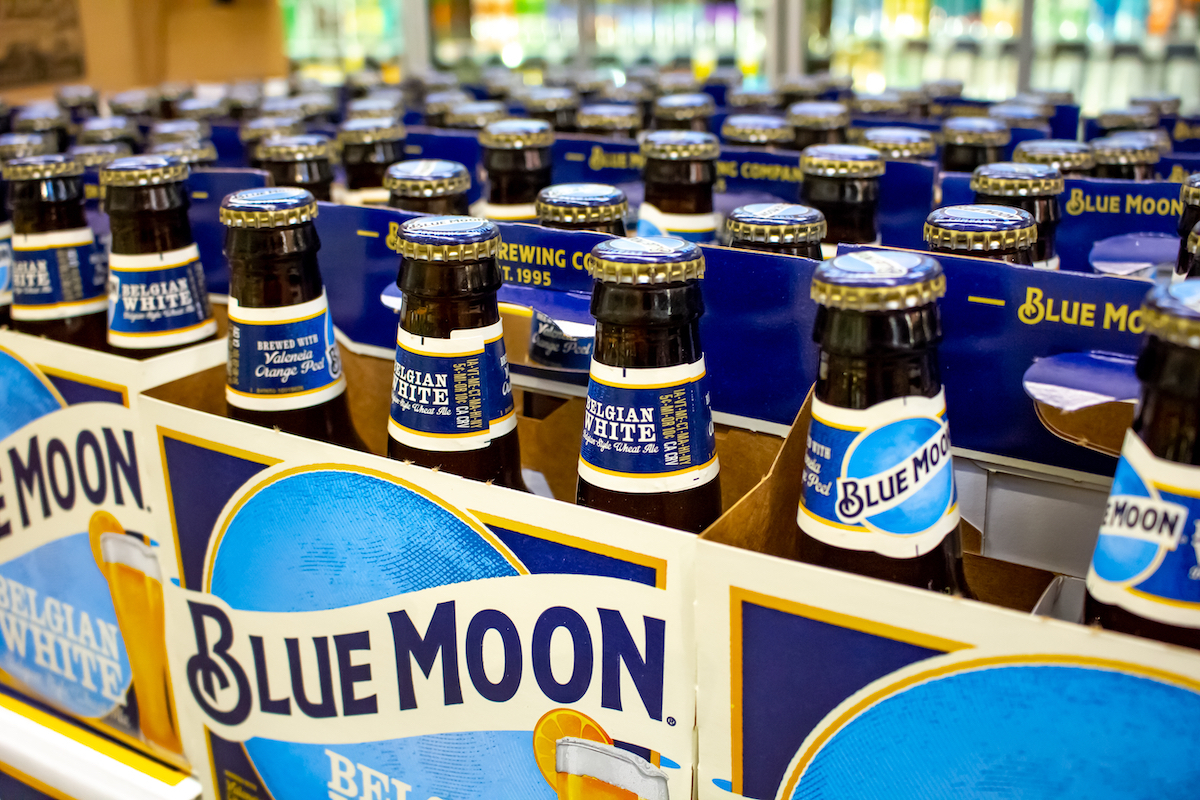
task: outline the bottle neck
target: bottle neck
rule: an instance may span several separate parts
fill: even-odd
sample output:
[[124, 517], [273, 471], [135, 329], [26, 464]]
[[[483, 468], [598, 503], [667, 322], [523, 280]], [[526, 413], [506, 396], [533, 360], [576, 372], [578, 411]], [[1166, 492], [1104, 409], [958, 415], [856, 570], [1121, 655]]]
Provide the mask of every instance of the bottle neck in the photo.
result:
[[1033, 248], [1027, 246], [988, 250], [956, 250], [952, 248], [931, 244], [929, 248], [931, 252], [953, 256], [972, 257], [998, 261], [1004, 263], [1028, 266], [1032, 266], [1034, 262]]
[[497, 205], [521, 205], [534, 203], [539, 192], [551, 184], [551, 168], [550, 149], [544, 148], [513, 150], [485, 148], [483, 160], [488, 186], [488, 202]]
[[705, 311], [698, 281], [690, 281], [685, 283], [658, 285], [652, 287], [623, 285], [595, 282], [590, 311], [596, 319], [595, 357], [600, 363], [616, 367], [643, 368], [666, 367], [694, 363], [704, 354], [700, 343], [698, 321]]
[[1200, 351], [1168, 342], [1150, 335], [1138, 360], [1136, 370], [1142, 385], [1141, 397], [1132, 427], [1155, 456], [1178, 463], [1194, 465], [1200, 464], [1200, 450], [1197, 439], [1200, 428]]
[[12, 219], [15, 233], [24, 234], [69, 230], [87, 226], [83, 203], [84, 194], [81, 177], [51, 179], [40, 181], [14, 181], [8, 183], [7, 202]]
[[463, 262], [435, 262], [403, 258], [397, 284], [403, 293], [400, 314], [400, 326], [411, 334], [448, 339], [453, 331], [482, 328], [500, 322], [497, 294], [502, 284], [501, 272], [495, 258]]
[[285, 228], [265, 229], [227, 228], [225, 249], [231, 270], [230, 296], [243, 306], [260, 308], [283, 307], [315, 300], [321, 296], [323, 287], [317, 255], [321, 243], [311, 222]]
[[647, 159], [644, 166], [645, 200], [664, 213], [687, 214], [712, 213], [713, 209], [713, 187], [716, 180], [716, 161], [700, 160], [673, 161], [664, 159]]
[[977, 167], [982, 165], [1001, 161], [1001, 147], [978, 144], [945, 144], [943, 148], [942, 160], [943, 170], [950, 171], [971, 172]]
[[847, 141], [846, 128], [812, 128], [796, 127], [795, 132], [795, 140], [794, 149], [801, 150], [812, 145], [827, 144], [842, 144]]
[[901, 311], [865, 312], [819, 306], [813, 337], [819, 348], [819, 367], [815, 395], [821, 401], [842, 408], [861, 410], [894, 398], [912, 396], [933, 397], [942, 389], [936, 347], [941, 338], [940, 320], [936, 304]]
[[189, 203], [185, 185], [181, 182], [157, 186], [139, 187], [107, 187], [102, 208], [109, 215], [112, 239], [112, 253], [134, 255], [172, 251], [191, 245], [193, 241], [189, 218], [187, 214]]
[[538, 223], [545, 228], [562, 230], [591, 231], [610, 234], [622, 237], [626, 236], [626, 230], [623, 219], [619, 218], [611, 221], [599, 221], [576, 224], [553, 221], [544, 221]]
[[878, 236], [876, 223], [879, 192], [879, 182], [877, 178], [837, 178], [809, 175], [804, 178], [801, 188], [801, 198], [804, 203], [820, 210], [826, 218], [827, 230], [823, 241], [830, 243], [872, 243]]

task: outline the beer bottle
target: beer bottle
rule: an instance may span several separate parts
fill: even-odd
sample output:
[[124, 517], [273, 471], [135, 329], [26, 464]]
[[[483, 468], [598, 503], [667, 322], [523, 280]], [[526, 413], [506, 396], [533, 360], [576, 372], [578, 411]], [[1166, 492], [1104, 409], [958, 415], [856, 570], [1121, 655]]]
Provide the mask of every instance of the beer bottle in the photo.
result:
[[1035, 139], [1021, 142], [1014, 149], [1013, 160], [1020, 163], [1039, 164], [1053, 167], [1059, 170], [1064, 179], [1091, 177], [1095, 166], [1095, 161], [1091, 146], [1087, 143], [1071, 140]]
[[383, 187], [383, 179], [389, 166], [403, 159], [406, 136], [406, 129], [395, 120], [384, 118], [361, 118], [345, 121], [339, 130], [337, 141], [346, 178], [346, 192], [343, 200], [346, 204], [369, 205], [383, 205], [387, 203], [388, 193]]
[[755, 89], [742, 87], [731, 91], [727, 94], [727, 105], [735, 110], [739, 114], [766, 114], [777, 112], [781, 107], [780, 95], [776, 92], [768, 89]]
[[551, 183], [551, 149], [554, 139], [554, 133], [549, 123], [542, 120], [526, 119], [504, 119], [487, 125], [479, 134], [479, 142], [482, 148], [482, 161], [487, 187], [487, 199], [480, 214], [490, 219], [508, 221], [536, 221], [537, 215], [535, 204], [539, 192]]
[[[1200, 221], [1200, 172], [1191, 175], [1186, 179], [1181, 187], [1180, 198], [1182, 202], [1182, 210], [1177, 227], [1177, 232], [1181, 239], [1180, 248], [1174, 273], [1174, 278], [1178, 279], [1190, 273], [1191, 256], [1188, 251], [1189, 238], [1196, 226]], [[0, 158], [3, 158], [3, 150], [0, 144]], [[0, 137], [1, 144], [4, 137]]]
[[788, 108], [797, 103], [811, 102], [820, 100], [825, 91], [825, 82], [817, 76], [811, 75], [793, 75], [784, 78], [780, 83], [778, 89], [782, 108]]
[[1155, 166], [1161, 157], [1158, 147], [1151, 142], [1119, 137], [1102, 137], [1090, 141], [1096, 165], [1092, 176], [1097, 178], [1134, 180], [1153, 180], [1155, 176]]
[[1182, 98], [1178, 94], [1162, 93], [1153, 93], [1151, 94], [1136, 95], [1130, 98], [1131, 106], [1148, 108], [1161, 118], [1179, 115], [1182, 103]]
[[257, 145], [257, 158], [261, 168], [268, 172], [276, 186], [289, 186], [307, 189], [318, 200], [331, 201], [331, 187], [334, 175], [331, 163], [331, 144], [327, 137], [317, 134], [305, 134], [267, 139]]
[[186, 119], [157, 120], [151, 127], [148, 136], [148, 141], [151, 146], [163, 143], [172, 142], [201, 141], [211, 139], [211, 125], [206, 120]]
[[821, 260], [822, 256], [821, 243], [826, 234], [826, 219], [819, 210], [804, 205], [779, 203], [758, 203], [738, 207], [727, 217], [725, 230], [728, 246], [736, 248], [786, 254]]
[[704, 256], [694, 243], [671, 237], [614, 238], [596, 245], [586, 263], [594, 280], [591, 311], [596, 320], [595, 348], [591, 365], [577, 488], [577, 504], [699, 534], [721, 514], [719, 467], [703, 351], [699, 336], [699, 320], [705, 310], [699, 281], [705, 273]]
[[152, 145], [146, 153], [151, 154], [171, 157], [182, 163], [189, 165], [192, 169], [211, 168], [216, 166], [218, 156], [214, 144], [209, 140], [189, 140], [166, 141]]
[[972, 172], [975, 168], [984, 164], [1002, 161], [1003, 149], [1011, 141], [1011, 133], [1007, 125], [1001, 120], [988, 117], [951, 117], [943, 122], [942, 168], [947, 171]]
[[632, 65], [625, 70], [626, 83], [632, 82], [636, 82], [641, 84], [648, 89], [656, 92], [661, 73], [657, 64], [644, 62]]
[[157, 91], [159, 103], [156, 115], [163, 119], [172, 119], [178, 117], [177, 108], [179, 103], [194, 96], [194, 87], [189, 83], [178, 81], [173, 81], [160, 84]]
[[13, 254], [11, 324], [16, 331], [95, 349], [105, 349], [106, 334], [105, 317], [108, 301], [105, 291], [107, 271], [103, 249], [98, 245], [84, 215], [83, 166], [69, 156], [56, 154], [24, 157], [6, 161], [2, 173], [7, 186], [7, 201], [13, 224]]
[[579, 105], [579, 99], [573, 91], [564, 87], [540, 87], [530, 90], [523, 95], [521, 101], [524, 108], [529, 117], [547, 122], [557, 132], [573, 132], [576, 126], [575, 118]]
[[101, 209], [109, 216], [111, 235], [109, 266], [108, 344], [118, 353], [143, 360], [178, 348], [216, 337], [217, 328], [207, 293], [204, 272], [187, 213], [190, 202], [187, 189], [188, 166], [167, 157], [149, 155], [116, 159], [100, 171]]
[[850, 120], [848, 108], [840, 103], [828, 102], [804, 102], [792, 104], [787, 111], [787, 121], [793, 127], [795, 134], [794, 145], [795, 149], [802, 150], [812, 145], [821, 144], [838, 144], [847, 142], [847, 130]]
[[58, 105], [69, 114], [73, 121], [80, 122], [87, 118], [97, 116], [99, 112], [99, 95], [95, 88], [87, 85], [78, 84], [60, 86], [55, 93], [55, 98]]
[[885, 91], [877, 93], [855, 93], [850, 103], [851, 110], [855, 113], [862, 116], [904, 117], [909, 114], [909, 102], [896, 91]]
[[412, 212], [444, 216], [464, 216], [468, 214], [469, 208], [467, 193], [471, 185], [471, 176], [466, 167], [458, 162], [436, 159], [418, 159], [399, 162], [390, 166], [384, 178], [384, 187], [390, 192], [388, 203], [390, 207]]
[[69, 127], [70, 121], [66, 113], [54, 103], [42, 102], [25, 105], [14, 116], [12, 125], [15, 132], [24, 133], [36, 133], [44, 135], [53, 142], [57, 153], [65, 152], [70, 143]]
[[[10, 320], [10, 310], [12, 302], [12, 278], [13, 256], [12, 248], [13, 226], [6, 200], [6, 189], [0, 173], [0, 325], [7, 325]], [[36, 155], [45, 155], [53, 152], [53, 146], [46, 137], [37, 134], [15, 133], [2, 133], [0, 137], [0, 165], [9, 160]]]
[[303, 121], [298, 117], [278, 116], [280, 117], [261, 117], [243, 122], [239, 128], [239, 138], [242, 144], [246, 166], [253, 168], [262, 168], [257, 156], [257, 148], [260, 143], [275, 137], [298, 135], [305, 133]]
[[879, 195], [879, 177], [884, 173], [885, 164], [879, 152], [870, 148], [853, 145], [815, 145], [802, 152], [800, 166], [804, 176], [801, 188], [802, 204], [816, 208], [824, 214], [827, 224], [822, 250], [828, 259], [835, 254], [838, 243], [878, 243], [879, 237], [876, 219]]
[[497, 297], [503, 278], [495, 257], [501, 240], [494, 222], [473, 217], [442, 216], [411, 220], [401, 225], [398, 235], [401, 257], [397, 284], [402, 293], [389, 423], [389, 457], [524, 491], [516, 417]]
[[441, 92], [453, 90], [458, 88], [458, 81], [455, 75], [451, 73], [429, 70], [408, 75], [401, 85], [405, 100], [405, 105], [410, 108], [423, 108], [428, 99], [433, 95]]
[[272, 187], [238, 191], [223, 198], [219, 218], [226, 227], [225, 254], [231, 268], [226, 399], [228, 414], [232, 418], [360, 450], [366, 450], [351, 421], [342, 366], [317, 257], [320, 243], [313, 221], [319, 207], [309, 191], [292, 187]]
[[110, 116], [108, 117], [93, 117], [86, 120], [81, 124], [77, 139], [78, 144], [94, 144], [123, 143], [132, 154], [141, 148], [141, 133], [134, 119], [122, 116]]
[[388, 118], [399, 119], [403, 114], [403, 109], [400, 102], [399, 97], [385, 96], [378, 96], [374, 97], [362, 97], [351, 101], [346, 105], [346, 119], [367, 118]]
[[1150, 130], [1157, 127], [1159, 123], [1159, 116], [1152, 109], [1144, 106], [1131, 106], [1123, 109], [1112, 109], [1101, 112], [1096, 119], [1097, 124], [1102, 132], [1102, 136], [1107, 136], [1119, 131]]
[[151, 91], [143, 89], [135, 89], [121, 92], [108, 98], [108, 105], [110, 113], [116, 116], [122, 116], [142, 120], [154, 115], [158, 98]]
[[1200, 585], [1195, 532], [1200, 513], [1200, 352], [1196, 347], [1200, 339], [1200, 281], [1191, 279], [1153, 288], [1140, 309], [1147, 334], [1135, 369], [1142, 388], [1132, 427], [1127, 431], [1086, 582], [1085, 622], [1113, 630], [1200, 649]]
[[813, 338], [818, 347], [819, 369], [813, 396], [798, 515], [798, 553], [801, 561], [952, 595], [967, 593], [963, 570], [959, 510], [951, 456], [944, 390], [941, 382], [937, 348], [942, 336], [937, 300], [945, 294], [945, 278], [938, 262], [929, 256], [908, 252], [859, 251], [819, 265], [812, 279], [811, 296], [818, 305]]
[[590, 69], [574, 72], [568, 82], [580, 98], [581, 102], [586, 103], [594, 102], [604, 90], [607, 87], [613, 84], [612, 71], [599, 69]]
[[1027, 211], [1002, 205], [958, 205], [936, 209], [928, 215], [924, 228], [924, 238], [932, 252], [991, 259], [1017, 265], [1034, 266], [1034, 247], [1038, 233], [1035, 218]]
[[481, 130], [491, 123], [502, 120], [509, 116], [507, 108], [503, 103], [496, 101], [476, 101], [458, 105], [450, 109], [444, 116], [444, 126], [448, 128], [466, 130]]
[[1033, 266], [1044, 269], [1058, 270], [1059, 262], [1055, 247], [1056, 232], [1061, 216], [1059, 196], [1064, 191], [1064, 181], [1057, 169], [1047, 165], [1001, 162], [979, 167], [972, 173], [971, 188], [975, 193], [974, 204], [1001, 205], [1023, 209], [1032, 215], [1037, 225], [1037, 238], [1033, 245]]
[[864, 145], [878, 151], [885, 161], [924, 161], [933, 160], [936, 155], [936, 144], [928, 131], [914, 128], [900, 127], [871, 127], [864, 131]]
[[1161, 156], [1170, 154], [1174, 146], [1170, 134], [1162, 127], [1150, 130], [1118, 131], [1106, 137], [1114, 140], [1131, 141], [1155, 147], [1159, 150]]
[[672, 236], [695, 242], [715, 242], [718, 219], [713, 206], [713, 190], [716, 179], [716, 162], [720, 153], [718, 140], [713, 134], [690, 131], [668, 131], [648, 132], [642, 140], [641, 153], [644, 158], [643, 177], [645, 189], [644, 201], [639, 209], [637, 232], [639, 236]]
[[642, 115], [637, 106], [616, 104], [583, 105], [576, 114], [576, 124], [578, 132], [607, 137], [634, 138], [643, 123]]
[[598, 102], [601, 104], [634, 105], [638, 110], [640, 122], [638, 127], [649, 129], [653, 121], [652, 112], [655, 93], [653, 88], [637, 81], [627, 81], [624, 85], [607, 84], [600, 94]]
[[575, 183], [554, 185], [541, 190], [536, 201], [538, 221], [543, 227], [567, 230], [585, 230], [621, 236], [626, 236], [625, 218], [628, 214], [628, 202], [624, 191], [610, 185], [590, 183]]
[[210, 123], [215, 120], [229, 116], [227, 101], [223, 98], [198, 98], [194, 97], [181, 100], [176, 107], [176, 116], [182, 119], [204, 120]]
[[721, 136], [726, 144], [734, 146], [770, 150], [791, 148], [795, 137], [794, 131], [786, 121], [776, 116], [757, 114], [736, 114], [726, 117], [721, 130]]
[[466, 92], [456, 89], [431, 93], [426, 97], [423, 112], [423, 124], [429, 127], [444, 127], [446, 113], [451, 109], [471, 102], [471, 97]]
[[701, 92], [684, 94], [673, 94], [660, 97], [655, 101], [653, 111], [653, 124], [656, 129], [669, 130], [688, 130], [700, 132], [709, 132], [711, 123], [711, 119], [715, 111], [715, 104], [711, 95]]
[[256, 81], [241, 81], [231, 86], [227, 98], [228, 111], [230, 118], [240, 121], [250, 119], [255, 116], [262, 101], [262, 85]]

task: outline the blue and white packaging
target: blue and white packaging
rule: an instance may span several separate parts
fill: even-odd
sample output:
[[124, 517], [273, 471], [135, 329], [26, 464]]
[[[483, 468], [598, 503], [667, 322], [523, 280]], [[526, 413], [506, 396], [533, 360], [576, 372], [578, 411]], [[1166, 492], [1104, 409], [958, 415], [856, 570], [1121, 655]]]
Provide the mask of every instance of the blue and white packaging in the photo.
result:
[[218, 330], [204, 282], [204, 270], [197, 245], [191, 244], [173, 251], [140, 255], [109, 254], [108, 303], [110, 344], [129, 349], [171, 347], [192, 343], [213, 335]]
[[39, 321], [62, 319], [104, 311], [109, 303], [105, 290], [107, 283], [107, 265], [104, 251], [96, 242], [95, 235], [90, 227], [41, 233], [14, 234], [12, 241], [13, 255], [12, 280], [12, 315], [16, 320]]

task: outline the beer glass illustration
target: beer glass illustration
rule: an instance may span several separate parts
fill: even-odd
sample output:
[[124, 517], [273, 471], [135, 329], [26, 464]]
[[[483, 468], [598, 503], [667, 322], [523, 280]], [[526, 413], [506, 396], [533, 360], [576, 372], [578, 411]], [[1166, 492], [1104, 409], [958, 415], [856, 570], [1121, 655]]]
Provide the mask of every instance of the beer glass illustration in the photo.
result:
[[565, 736], [557, 741], [556, 748], [557, 797], [561, 800], [669, 800], [668, 786], [666, 774], [638, 756], [609, 744]]
[[127, 534], [117, 519], [107, 512], [97, 511], [89, 521], [89, 537], [98, 566], [108, 582], [117, 620], [128, 656], [137, 700], [140, 729], [147, 741], [177, 753], [182, 752], [173, 702], [166, 650], [162, 576], [155, 553], [139, 536]]

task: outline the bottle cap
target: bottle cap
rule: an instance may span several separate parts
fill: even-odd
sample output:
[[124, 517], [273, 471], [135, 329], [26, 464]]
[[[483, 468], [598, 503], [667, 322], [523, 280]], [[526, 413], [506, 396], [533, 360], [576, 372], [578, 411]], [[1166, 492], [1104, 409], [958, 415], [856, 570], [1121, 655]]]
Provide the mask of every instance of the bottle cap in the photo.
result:
[[[7, 133], [0, 135], [0, 162], [6, 161], [17, 158], [22, 158], [39, 155], [48, 155], [54, 153], [57, 146], [45, 136], [35, 133]], [[4, 202], [1, 197], [0, 202]]]
[[173, 157], [157, 155], [143, 155], [116, 159], [107, 164], [100, 172], [100, 186], [114, 186], [131, 187], [161, 185], [186, 180], [189, 174], [189, 166]]
[[427, 70], [414, 76], [415, 83], [420, 86], [425, 94], [456, 88], [459, 83], [457, 78], [453, 73], [435, 70]]
[[445, 91], [434, 92], [427, 95], [424, 102], [424, 111], [428, 114], [443, 114], [452, 108], [472, 102], [472, 98], [465, 91], [454, 89]]
[[932, 158], [936, 152], [936, 144], [931, 133], [921, 129], [889, 126], [867, 128], [864, 132], [864, 144], [879, 151], [885, 159]]
[[318, 215], [318, 206], [314, 196], [307, 190], [295, 187], [267, 187], [239, 191], [226, 196], [222, 202], [219, 213], [220, 222], [228, 227], [253, 228], [271, 228], [286, 227], [311, 221]]
[[654, 118], [668, 120], [688, 120], [711, 117], [715, 112], [715, 103], [711, 95], [701, 92], [694, 93], [681, 93], [665, 95], [655, 101], [653, 112]]
[[964, 83], [962, 80], [950, 78], [944, 78], [923, 83], [921, 87], [931, 99], [961, 98], [964, 90]]
[[296, 97], [268, 97], [260, 104], [258, 112], [261, 117], [297, 117], [302, 119], [306, 115], [303, 101]]
[[624, 218], [628, 212], [628, 203], [625, 193], [614, 186], [594, 183], [574, 183], [550, 186], [540, 191], [535, 204], [539, 220], [569, 224], [607, 223]]
[[730, 91], [727, 95], [727, 105], [734, 108], [760, 107], [775, 108], [780, 105], [780, 98], [777, 92], [767, 89], [756, 89], [740, 88]]
[[606, 86], [612, 84], [613, 78], [611, 71], [598, 69], [578, 71], [571, 76], [570, 83], [578, 93], [585, 94], [599, 92]]
[[1090, 143], [1096, 164], [1111, 165], [1131, 165], [1144, 164], [1151, 165], [1159, 162], [1161, 154], [1156, 144], [1148, 139], [1109, 136], [1091, 140]]
[[[1189, 205], [1200, 206], [1200, 173], [1193, 173], [1186, 179], [1182, 185], [1180, 198], [1184, 204]], [[0, 135], [0, 158], [3, 158], [3, 147], [4, 137]]]
[[292, 98], [303, 117], [312, 117], [324, 114], [332, 114], [338, 110], [338, 102], [333, 93], [322, 89], [323, 90], [310, 91], [296, 95]]
[[203, 140], [211, 137], [211, 126], [206, 120], [186, 119], [175, 119], [155, 122], [149, 132], [149, 141], [153, 144], [164, 142], [169, 142], [193, 140]]
[[1001, 120], [1010, 127], [1027, 128], [1045, 125], [1050, 115], [1045, 114], [1040, 106], [1018, 104], [1014, 102], [993, 105], [988, 111], [989, 117]]
[[962, 145], [1001, 146], [1007, 145], [1011, 139], [1011, 133], [1008, 126], [1003, 120], [991, 117], [961, 116], [947, 118], [942, 125], [943, 138], [947, 144]]
[[781, 203], [757, 203], [738, 207], [726, 218], [726, 231], [732, 242], [754, 242], [783, 245], [820, 242], [827, 233], [826, 219], [821, 211], [804, 205]]
[[164, 100], [170, 102], [174, 102], [193, 96], [193, 87], [190, 83], [179, 81], [161, 83], [158, 88], [158, 94]]
[[1074, 105], [1074, 95], [1071, 90], [1055, 89], [1032, 89], [1027, 95], [1040, 98], [1046, 103], [1052, 106], [1065, 105]]
[[840, 144], [812, 145], [802, 151], [800, 162], [801, 171], [806, 175], [840, 178], [865, 178], [878, 177], [885, 172], [885, 164], [879, 151], [868, 147]]
[[489, 93], [495, 96], [508, 96], [522, 85], [522, 79], [519, 73], [515, 73], [506, 67], [500, 66], [492, 66], [484, 69], [482, 73], [482, 83]]
[[493, 257], [500, 247], [500, 234], [496, 224], [489, 220], [465, 216], [436, 216], [411, 220], [400, 225], [398, 235], [401, 257], [424, 261], [458, 262], [477, 261]]
[[66, 112], [55, 103], [45, 102], [28, 104], [18, 110], [12, 122], [13, 130], [17, 132], [40, 132], [65, 127], [69, 122]]
[[505, 119], [508, 115], [508, 110], [503, 103], [496, 101], [476, 101], [458, 105], [446, 112], [444, 119], [446, 126], [464, 128], [481, 129], [490, 123]]
[[703, 278], [705, 270], [704, 256], [696, 244], [678, 238], [653, 236], [611, 239], [597, 244], [585, 261], [587, 271], [597, 280], [606, 283], [640, 285], [674, 283]]
[[1200, 279], [1188, 279], [1176, 283], [1160, 284], [1150, 291], [1143, 303], [1142, 315], [1146, 333], [1175, 344], [1200, 350]]
[[302, 134], [300, 135], [273, 137], [261, 140], [255, 150], [256, 158], [261, 161], [280, 162], [298, 162], [331, 158], [332, 145], [328, 137], [317, 134]]
[[821, 76], [813, 75], [790, 75], [785, 77], [779, 82], [778, 91], [783, 95], [800, 95], [817, 98], [823, 94], [827, 87], [826, 82]]
[[637, 81], [628, 81], [619, 87], [614, 84], [607, 84], [600, 94], [601, 98], [608, 102], [619, 103], [648, 103], [654, 98], [654, 92], [651, 87]]
[[120, 139], [140, 139], [140, 132], [134, 120], [124, 116], [111, 116], [107, 117], [92, 117], [83, 121], [77, 138], [80, 143], [91, 144], [110, 142]]
[[381, 84], [383, 80], [382, 76], [379, 70], [364, 68], [351, 73], [347, 77], [346, 83], [351, 87], [359, 89], [369, 90]]
[[1017, 249], [1032, 246], [1037, 239], [1036, 221], [1028, 211], [1008, 206], [977, 204], [942, 207], [929, 214], [924, 227], [924, 240], [932, 246], [969, 252]]
[[641, 143], [641, 153], [646, 159], [677, 160], [716, 160], [720, 154], [720, 144], [716, 136], [709, 133], [681, 130], [655, 130], [646, 133]]
[[1120, 127], [1125, 128], [1150, 129], [1156, 127], [1159, 122], [1158, 114], [1151, 108], [1144, 106], [1131, 106], [1127, 108], [1106, 110], [1100, 113], [1097, 118], [1098, 125], [1103, 129], [1108, 129]]
[[202, 98], [190, 97], [179, 102], [176, 107], [176, 112], [180, 118], [188, 119], [207, 120], [226, 116], [228, 112], [226, 100], [222, 98]]
[[641, 115], [637, 107], [631, 105], [609, 104], [583, 105], [576, 114], [576, 124], [581, 129], [586, 129], [608, 131], [629, 130], [638, 128], [641, 123]]
[[1057, 196], [1064, 191], [1064, 180], [1058, 169], [1049, 165], [1007, 162], [1000, 162], [979, 166], [974, 170], [970, 185], [971, 189], [978, 194], [1007, 197], [1030, 197]]
[[543, 113], [578, 108], [579, 104], [578, 96], [571, 89], [564, 87], [534, 87], [524, 93], [521, 99], [521, 103], [528, 112], [538, 112]]
[[722, 126], [721, 137], [730, 144], [783, 144], [795, 141], [794, 129], [783, 118], [767, 115], [738, 114], [727, 116]]
[[98, 102], [98, 94], [95, 88], [81, 84], [59, 86], [55, 94], [56, 101], [60, 107], [67, 109], [88, 105], [95, 106]]
[[1022, 163], [1041, 164], [1055, 167], [1061, 171], [1090, 171], [1095, 165], [1094, 155], [1089, 144], [1073, 140], [1043, 139], [1036, 139], [1020, 142], [1014, 150], [1013, 157], [1014, 161]]
[[161, 142], [153, 145], [148, 152], [157, 155], [172, 156], [186, 164], [197, 164], [217, 161], [217, 152], [212, 142], [207, 140], [186, 140], [184, 141], [175, 141]]
[[909, 102], [896, 91], [886, 91], [873, 94], [856, 93], [851, 102], [851, 106], [857, 113], [864, 114], [899, 115], [906, 115], [909, 111]]
[[1007, 106], [1015, 106], [1031, 108], [1035, 110], [1038, 116], [1044, 120], [1049, 120], [1055, 113], [1055, 108], [1057, 104], [1049, 99], [1043, 94], [1031, 91], [1018, 94], [1006, 101], [996, 104], [992, 108]]
[[243, 123], [239, 128], [239, 139], [247, 145], [274, 136], [284, 136], [300, 134], [304, 132], [304, 125], [301, 118], [289, 116], [275, 116], [271, 117], [260, 117]]
[[100, 167], [114, 160], [130, 155], [132, 151], [128, 144], [124, 142], [107, 142], [105, 143], [80, 143], [68, 148], [67, 154], [73, 157], [86, 168], [93, 168]]
[[793, 127], [810, 129], [829, 130], [845, 127], [849, 124], [850, 120], [849, 110], [844, 104], [832, 102], [802, 102], [793, 104], [787, 108], [787, 120]]
[[1197, 249], [1200, 249], [1200, 231], [1198, 231], [1196, 227], [1193, 227], [1186, 240], [1186, 248], [1189, 253], [1194, 254], [1196, 253]]
[[342, 124], [338, 131], [337, 140], [339, 146], [350, 144], [369, 144], [379, 142], [403, 141], [406, 137], [406, 131], [403, 125], [392, 118], [360, 118], [348, 120]]
[[511, 118], [488, 123], [479, 134], [479, 142], [482, 147], [505, 150], [518, 150], [544, 148], [550, 147], [554, 141], [554, 130], [548, 122], [539, 119]]
[[660, 75], [658, 82], [658, 89], [660, 94], [679, 94], [694, 93], [700, 90], [700, 83], [691, 72], [668, 72]]
[[402, 114], [402, 107], [399, 100], [391, 97], [377, 97], [369, 96], [350, 101], [346, 108], [347, 119], [388, 117], [397, 118]]
[[1161, 93], [1157, 94], [1151, 94], [1137, 95], [1130, 98], [1130, 105], [1148, 107], [1160, 116], [1174, 116], [1179, 114], [1182, 102], [1181, 97], [1174, 94]]
[[135, 89], [118, 93], [108, 99], [109, 109], [115, 114], [134, 116], [142, 116], [150, 113], [156, 100], [155, 96], [150, 90], [140, 89]]
[[818, 266], [812, 278], [810, 294], [812, 299], [819, 304], [828, 307], [868, 312], [892, 311], [928, 305], [945, 295], [946, 281], [941, 265], [935, 258], [923, 254], [899, 251], [864, 250], [839, 256]]
[[389, 166], [383, 179], [383, 186], [391, 192], [404, 197], [428, 198], [443, 197], [467, 192], [471, 185], [471, 175], [463, 164], [454, 161], [434, 159], [419, 159], [398, 162]]
[[3, 178], [7, 181], [34, 180], [63, 177], [74, 177], [83, 175], [84, 167], [77, 160], [68, 155], [54, 153], [15, 158], [7, 161], [3, 164]]
[[1127, 130], [1115, 131], [1109, 134], [1107, 138], [1115, 139], [1130, 140], [1148, 144], [1157, 148], [1162, 155], [1170, 154], [1173, 148], [1173, 143], [1169, 133], [1164, 129], [1160, 127], [1152, 129]]

